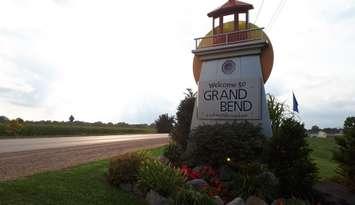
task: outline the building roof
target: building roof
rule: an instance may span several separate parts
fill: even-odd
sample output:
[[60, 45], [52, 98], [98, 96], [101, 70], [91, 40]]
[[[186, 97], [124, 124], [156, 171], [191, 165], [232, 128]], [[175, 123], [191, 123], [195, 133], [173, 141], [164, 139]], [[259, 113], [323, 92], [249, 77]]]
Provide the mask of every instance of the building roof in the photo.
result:
[[235, 0], [228, 0], [228, 2], [227, 2], [220, 7], [214, 10], [209, 13], [208, 14], [209, 17], [218, 17], [232, 14], [236, 12], [240, 13], [244, 13], [254, 8], [253, 5], [243, 2]]

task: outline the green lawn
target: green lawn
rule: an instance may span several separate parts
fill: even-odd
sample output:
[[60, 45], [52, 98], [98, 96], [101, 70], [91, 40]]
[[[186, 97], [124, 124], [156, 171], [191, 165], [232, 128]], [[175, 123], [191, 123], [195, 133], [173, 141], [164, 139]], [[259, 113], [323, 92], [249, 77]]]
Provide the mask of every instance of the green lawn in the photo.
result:
[[333, 151], [337, 149], [337, 147], [334, 139], [328, 138], [308, 138], [307, 140], [309, 144], [311, 149], [313, 150], [311, 154], [312, 159], [315, 161], [319, 169], [321, 179], [327, 179], [332, 178], [337, 175], [335, 171], [337, 167], [336, 161], [332, 160], [332, 155]]
[[[64, 170], [42, 173], [29, 177], [12, 181], [0, 182], [0, 205], [47, 205], [63, 204], [68, 205], [79, 205], [100, 204], [107, 205], [111, 204], [134, 205], [146, 204], [143, 200], [109, 185], [105, 180], [105, 173], [107, 172], [108, 160], [102, 160]], [[150, 156], [158, 156], [162, 153], [164, 148], [156, 148], [158, 149], [149, 150]]]

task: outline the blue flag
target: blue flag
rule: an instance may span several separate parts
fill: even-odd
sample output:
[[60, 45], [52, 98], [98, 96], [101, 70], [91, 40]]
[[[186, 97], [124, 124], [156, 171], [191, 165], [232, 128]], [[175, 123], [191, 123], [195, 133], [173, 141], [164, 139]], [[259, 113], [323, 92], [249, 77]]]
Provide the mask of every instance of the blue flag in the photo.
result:
[[298, 113], [299, 112], [298, 107], [298, 103], [296, 98], [293, 92], [293, 111]]

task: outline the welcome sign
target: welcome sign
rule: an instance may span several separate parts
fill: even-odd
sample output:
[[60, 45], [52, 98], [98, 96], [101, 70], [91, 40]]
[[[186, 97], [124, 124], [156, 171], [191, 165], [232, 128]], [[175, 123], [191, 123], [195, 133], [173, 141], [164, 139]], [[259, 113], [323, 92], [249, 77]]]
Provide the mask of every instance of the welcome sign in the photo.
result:
[[205, 81], [199, 82], [198, 109], [198, 118], [204, 120], [214, 120], [218, 119], [233, 120], [261, 120], [261, 79], [254, 79], [226, 79], [214, 81]]

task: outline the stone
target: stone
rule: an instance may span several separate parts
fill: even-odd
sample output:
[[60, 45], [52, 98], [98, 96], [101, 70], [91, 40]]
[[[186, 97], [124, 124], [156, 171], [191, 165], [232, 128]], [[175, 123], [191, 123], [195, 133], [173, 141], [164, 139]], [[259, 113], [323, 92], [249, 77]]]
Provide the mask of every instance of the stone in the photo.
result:
[[284, 205], [285, 203], [285, 199], [281, 198], [274, 200], [271, 205]]
[[205, 180], [201, 179], [195, 179], [191, 180], [185, 183], [188, 185], [189, 185], [198, 190], [204, 190], [209, 187], [208, 183]]
[[222, 197], [216, 196], [214, 196], [213, 198], [213, 202], [214, 201], [216, 205], [224, 205], [224, 201], [220, 198]]
[[246, 204], [247, 205], [267, 205], [267, 203], [263, 200], [255, 196], [251, 196], [247, 199]]
[[129, 183], [122, 183], [119, 185], [120, 189], [121, 189], [128, 192], [132, 192], [133, 190], [133, 184]]
[[152, 190], [151, 190], [147, 193], [146, 197], [146, 201], [147, 201], [149, 205], [168, 205], [172, 202], [169, 199], [162, 196], [156, 192]]
[[239, 197], [238, 197], [234, 199], [225, 205], [245, 205], [245, 203], [243, 199]]

